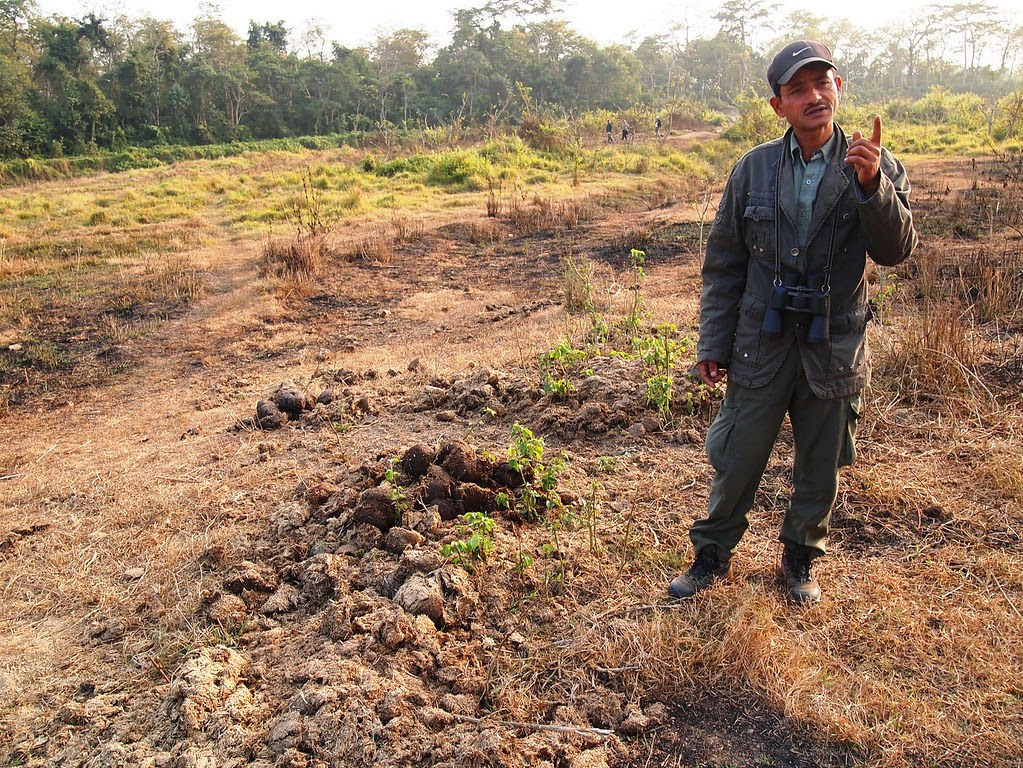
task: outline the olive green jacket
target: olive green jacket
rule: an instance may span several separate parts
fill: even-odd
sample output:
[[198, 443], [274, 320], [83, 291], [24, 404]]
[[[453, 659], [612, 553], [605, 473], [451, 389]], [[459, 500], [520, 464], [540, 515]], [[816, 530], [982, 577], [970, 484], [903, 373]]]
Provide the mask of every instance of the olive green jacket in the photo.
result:
[[[728, 369], [728, 379], [751, 389], [765, 385], [775, 376], [793, 342], [798, 343], [805, 373], [814, 393], [823, 398], [849, 397], [859, 392], [869, 380], [869, 358], [864, 331], [870, 315], [867, 302], [866, 255], [881, 265], [895, 265], [909, 257], [918, 243], [908, 202], [910, 185], [903, 165], [882, 147], [880, 184], [876, 193], [866, 200], [855, 178], [855, 169], [843, 162], [850, 141], [837, 124], [838, 143], [818, 188], [806, 249], [799, 249], [796, 231], [797, 204], [792, 182], [789, 130], [784, 137], [755, 147], [738, 161], [732, 170], [709, 235], [704, 263], [698, 360], [714, 360]], [[760, 332], [775, 277], [776, 233], [780, 240], [782, 270], [797, 274], [809, 288], [821, 288], [832, 238], [834, 255], [830, 276], [830, 335], [827, 342], [807, 342], [808, 315], [783, 311], [783, 333], [773, 337]], [[780, 223], [776, 229], [775, 183], [780, 177]]]

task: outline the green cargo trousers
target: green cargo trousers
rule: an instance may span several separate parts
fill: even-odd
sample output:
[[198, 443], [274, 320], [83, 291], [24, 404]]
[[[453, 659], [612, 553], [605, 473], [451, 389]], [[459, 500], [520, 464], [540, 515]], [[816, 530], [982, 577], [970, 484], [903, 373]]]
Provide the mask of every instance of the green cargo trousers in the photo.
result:
[[793, 428], [795, 451], [792, 474], [793, 492], [779, 537], [782, 542], [809, 547], [811, 558], [824, 554], [831, 511], [837, 495], [838, 469], [855, 461], [854, 439], [860, 411], [860, 396], [824, 400], [814, 395], [805, 377], [797, 343], [793, 345], [783, 365], [769, 384], [753, 390], [729, 381], [723, 403], [706, 436], [706, 450], [715, 473], [709, 497], [707, 517], [694, 523], [689, 533], [695, 552], [713, 543], [722, 559], [730, 557], [749, 525], [748, 515], [786, 412]]

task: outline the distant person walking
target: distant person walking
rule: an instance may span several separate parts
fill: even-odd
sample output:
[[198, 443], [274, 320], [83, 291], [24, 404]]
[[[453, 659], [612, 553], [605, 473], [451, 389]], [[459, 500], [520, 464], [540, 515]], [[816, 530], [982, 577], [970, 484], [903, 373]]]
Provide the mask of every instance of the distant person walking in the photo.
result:
[[622, 139], [622, 143], [628, 143], [631, 129], [627, 121], [623, 119], [621, 123]]
[[612, 121], [609, 119], [606, 125], [606, 143], [614, 143], [614, 135], [613, 137], [614, 127]]
[[661, 131], [662, 123], [660, 116], [657, 116], [654, 123], [655, 127], [655, 136], [659, 139], [661, 135]]

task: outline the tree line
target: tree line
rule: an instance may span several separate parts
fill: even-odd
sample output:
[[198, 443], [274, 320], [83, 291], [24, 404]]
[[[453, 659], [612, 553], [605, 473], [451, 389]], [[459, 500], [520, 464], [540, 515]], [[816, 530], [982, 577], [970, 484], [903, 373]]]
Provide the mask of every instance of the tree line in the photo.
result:
[[556, 0], [493, 0], [480, 7], [455, 11], [449, 43], [435, 50], [423, 30], [402, 29], [382, 35], [363, 49], [328, 43], [324, 30], [312, 26], [297, 34], [283, 22], [251, 22], [244, 38], [211, 14], [199, 16], [186, 34], [159, 19], [42, 16], [32, 0], [0, 0], [0, 157], [58, 156], [165, 143], [197, 144], [449, 124], [477, 125], [516, 122], [526, 107], [564, 115], [594, 110], [622, 110], [638, 105], [681, 112], [732, 108], [752, 87], [763, 93], [767, 57], [785, 41], [806, 35], [832, 45], [852, 98], [875, 102], [916, 98], [936, 87], [979, 94], [991, 104], [1020, 86], [1023, 29], [1006, 11], [986, 2], [937, 5], [895, 28], [866, 30], [849, 22], [799, 13], [784, 18], [768, 0], [725, 0], [715, 17], [718, 27], [714, 35], [693, 37], [679, 25], [633, 44], [601, 45], [575, 32], [560, 16]]

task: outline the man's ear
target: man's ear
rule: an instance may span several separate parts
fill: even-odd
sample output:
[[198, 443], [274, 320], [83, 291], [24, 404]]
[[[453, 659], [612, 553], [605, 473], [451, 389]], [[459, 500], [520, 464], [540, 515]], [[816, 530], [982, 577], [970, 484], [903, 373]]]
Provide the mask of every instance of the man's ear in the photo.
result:
[[772, 96], [769, 100], [769, 102], [778, 117], [784, 117], [784, 113], [781, 107], [781, 99], [776, 96]]
[[834, 78], [836, 89], [841, 94], [842, 81], [842, 77], [836, 74]]

